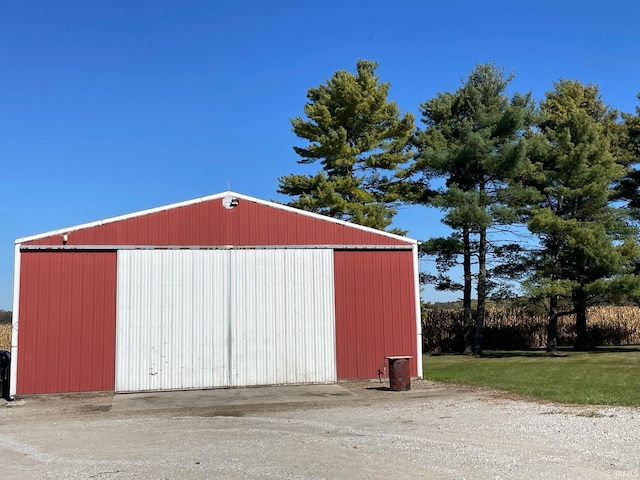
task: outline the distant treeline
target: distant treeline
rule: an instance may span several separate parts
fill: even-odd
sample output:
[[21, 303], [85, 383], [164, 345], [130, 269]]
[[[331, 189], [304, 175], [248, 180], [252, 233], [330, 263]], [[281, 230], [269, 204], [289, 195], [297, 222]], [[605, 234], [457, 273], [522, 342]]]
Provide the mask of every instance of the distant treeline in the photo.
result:
[[0, 325], [5, 324], [11, 324], [12, 320], [12, 313], [13, 312], [0, 309]]
[[[536, 314], [524, 308], [507, 308], [495, 307], [487, 310], [483, 342], [486, 349], [519, 349], [544, 348], [546, 344], [547, 316]], [[640, 344], [640, 307], [634, 306], [602, 306], [588, 309], [588, 320], [587, 329], [590, 345], [633, 345]], [[444, 309], [442, 304], [423, 309], [422, 322], [423, 348], [424, 353], [462, 351], [464, 347], [463, 330], [463, 309]], [[576, 337], [576, 324], [574, 316], [569, 315], [558, 318], [558, 346], [574, 346]]]

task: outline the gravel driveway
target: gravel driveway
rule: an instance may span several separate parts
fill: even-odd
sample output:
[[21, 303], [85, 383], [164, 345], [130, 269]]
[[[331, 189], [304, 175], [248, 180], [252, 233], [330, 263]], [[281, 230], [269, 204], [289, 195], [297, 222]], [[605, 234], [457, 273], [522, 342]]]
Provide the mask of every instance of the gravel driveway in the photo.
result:
[[247, 479], [533, 479], [537, 478], [580, 479], [640, 478], [640, 408], [565, 406], [517, 399], [488, 390], [448, 386], [425, 381], [414, 381], [409, 392], [391, 392], [369, 382], [339, 384], [355, 394], [334, 399], [252, 405], [200, 406], [193, 408], [115, 411], [113, 396], [35, 398], [0, 404], [0, 478], [5, 479]]

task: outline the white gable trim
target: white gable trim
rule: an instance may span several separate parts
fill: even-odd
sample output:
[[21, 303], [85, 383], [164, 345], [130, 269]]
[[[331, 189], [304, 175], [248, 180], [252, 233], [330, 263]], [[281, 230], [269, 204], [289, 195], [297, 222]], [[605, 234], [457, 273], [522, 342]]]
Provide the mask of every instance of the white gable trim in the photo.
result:
[[233, 196], [239, 199], [264, 205], [272, 208], [276, 208], [300, 215], [305, 215], [318, 220], [337, 224], [381, 236], [386, 237], [409, 244], [418, 244], [417, 240], [386, 232], [318, 214], [294, 208], [289, 206], [267, 201], [230, 191], [226, 191], [220, 193], [190, 200], [118, 216], [61, 229], [21, 238], [15, 240], [15, 244], [20, 244], [52, 236], [65, 234], [79, 230], [116, 222], [164, 211], [223, 198], [226, 196]]

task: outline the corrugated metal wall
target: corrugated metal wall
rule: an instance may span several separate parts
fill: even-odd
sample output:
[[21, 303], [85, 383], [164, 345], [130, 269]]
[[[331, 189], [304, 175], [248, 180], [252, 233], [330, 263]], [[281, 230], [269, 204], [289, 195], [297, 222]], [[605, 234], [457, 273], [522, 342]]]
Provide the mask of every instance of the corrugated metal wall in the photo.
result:
[[114, 382], [116, 272], [116, 252], [92, 252], [22, 252], [20, 282], [19, 324], [16, 395], [50, 393], [112, 390]]
[[331, 250], [174, 250], [120, 251], [118, 257], [118, 298], [116, 391], [156, 390], [310, 382], [327, 382], [336, 380], [333, 286], [333, 259]]
[[[207, 386], [326, 381], [373, 377], [387, 355], [416, 355], [416, 288], [412, 260], [413, 241], [301, 213], [254, 199], [241, 198], [236, 208], [224, 208], [221, 197], [208, 198], [106, 221], [22, 239], [17, 246], [16, 275], [18, 343], [15, 356], [16, 394], [111, 390], [117, 382], [118, 389], [199, 388]], [[173, 250], [165, 253], [185, 252], [181, 258], [158, 260], [148, 247], [223, 247], [227, 245], [250, 248], [246, 250]], [[115, 375], [117, 259], [116, 246], [123, 246], [118, 292], [118, 316], [122, 329], [118, 331], [118, 382]], [[359, 250], [314, 249], [322, 245], [364, 248]], [[251, 251], [251, 247], [279, 246], [288, 248]], [[105, 246], [108, 251], [91, 251], [91, 246]], [[375, 250], [376, 246], [389, 246], [400, 250]], [[417, 359], [413, 360], [411, 374], [417, 375]], [[295, 245], [313, 247], [308, 250], [290, 249]], [[225, 314], [227, 322], [214, 323]], [[216, 255], [227, 258], [217, 264]], [[128, 246], [143, 248], [131, 252]], [[41, 251], [28, 249], [43, 246]]]
[[334, 255], [335, 263], [334, 269], [335, 283], [337, 371], [339, 379], [375, 378], [377, 371], [385, 361], [385, 357], [409, 355], [414, 357], [411, 362], [411, 376], [417, 375], [417, 343], [415, 295], [413, 268], [413, 253], [409, 251], [336, 251]]

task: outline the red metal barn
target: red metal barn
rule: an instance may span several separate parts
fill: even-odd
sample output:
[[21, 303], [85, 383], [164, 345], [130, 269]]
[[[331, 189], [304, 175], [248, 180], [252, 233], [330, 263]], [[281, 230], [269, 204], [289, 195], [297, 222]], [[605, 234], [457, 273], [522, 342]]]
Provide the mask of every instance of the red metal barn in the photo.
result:
[[411, 377], [421, 377], [421, 339], [416, 241], [228, 191], [215, 195], [16, 240], [11, 395], [99, 391], [122, 392], [324, 382], [375, 377], [388, 356], [411, 356]]

